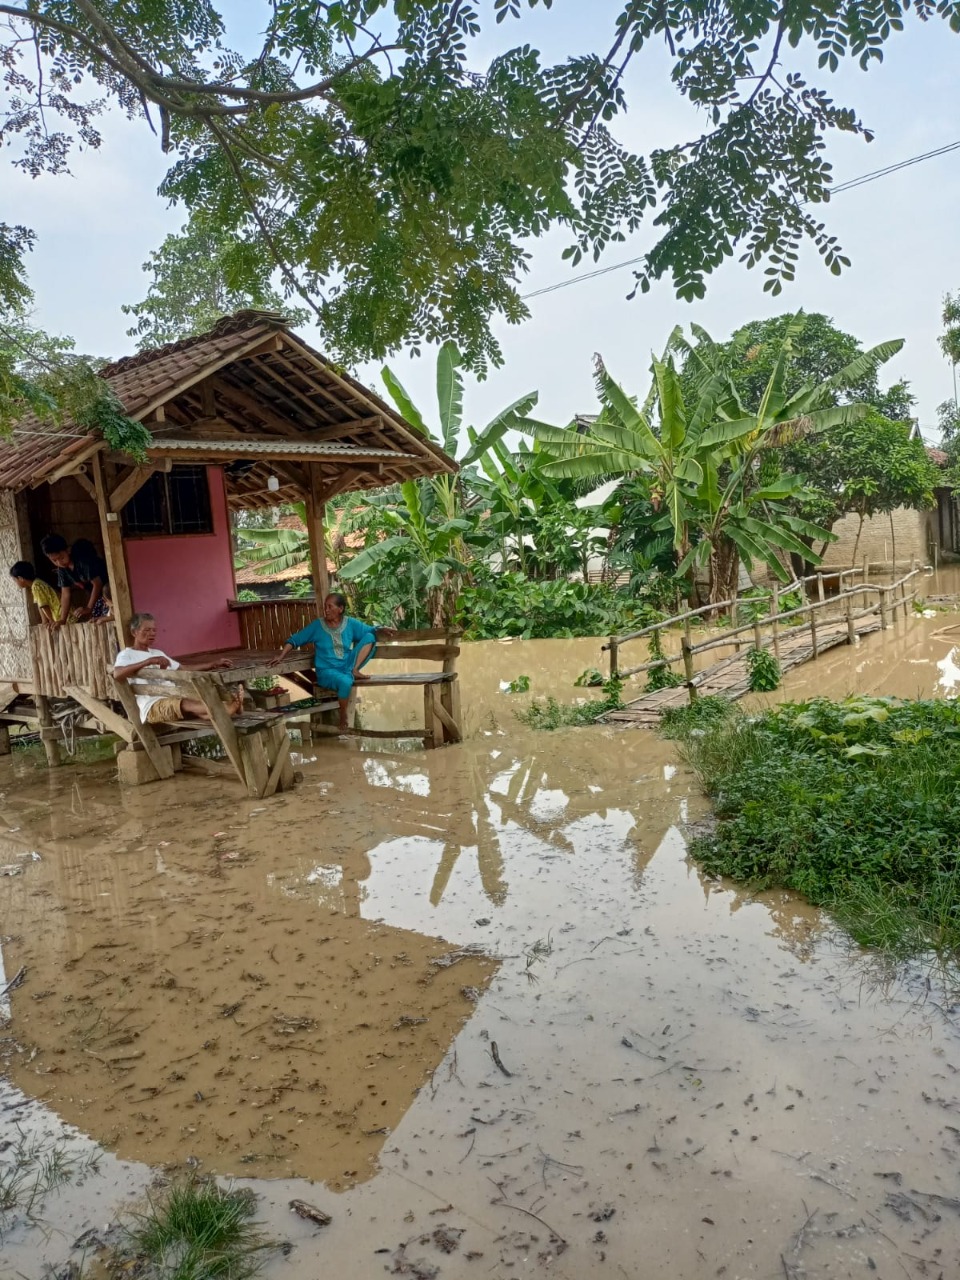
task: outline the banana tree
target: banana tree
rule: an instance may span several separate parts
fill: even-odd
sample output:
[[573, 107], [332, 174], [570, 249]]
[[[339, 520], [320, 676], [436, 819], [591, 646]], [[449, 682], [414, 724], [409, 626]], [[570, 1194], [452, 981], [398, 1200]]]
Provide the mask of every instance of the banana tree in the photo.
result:
[[339, 577], [345, 583], [356, 583], [364, 579], [390, 579], [393, 592], [375, 591], [381, 599], [395, 598], [402, 609], [405, 623], [416, 627], [425, 618], [433, 628], [445, 626], [452, 622], [463, 579], [468, 568], [462, 553], [464, 534], [471, 529], [470, 521], [458, 518], [445, 518], [436, 495], [429, 488], [425, 495], [416, 480], [402, 484], [402, 504], [376, 503], [380, 536], [340, 568]]
[[[699, 330], [696, 347], [686, 343], [678, 329], [673, 332], [663, 357], [652, 361], [653, 381], [645, 401], [639, 407], [611, 376], [598, 356], [596, 370], [601, 413], [584, 433], [531, 422], [528, 429], [555, 459], [542, 468], [547, 477], [602, 478], [640, 474], [646, 478], [654, 508], [663, 511], [662, 523], [670, 532], [681, 575], [699, 569], [709, 574], [709, 600], [716, 602], [734, 595], [739, 564], [765, 563], [781, 581], [791, 577], [781, 560], [787, 551], [818, 561], [803, 538], [831, 541], [830, 533], [791, 514], [789, 504], [804, 492], [803, 482], [795, 476], [761, 477], [763, 454], [812, 433], [857, 420], [868, 411], [865, 405], [826, 405], [843, 379], [856, 380], [866, 368], [890, 358], [903, 345], [894, 341], [877, 347], [819, 386], [806, 385], [789, 397], [784, 391], [785, 374], [793, 349], [790, 329], [757, 409], [749, 412], [740, 402], [736, 389], [717, 358], [714, 344]], [[672, 353], [680, 347], [700, 362], [700, 376], [692, 382], [687, 405]]]

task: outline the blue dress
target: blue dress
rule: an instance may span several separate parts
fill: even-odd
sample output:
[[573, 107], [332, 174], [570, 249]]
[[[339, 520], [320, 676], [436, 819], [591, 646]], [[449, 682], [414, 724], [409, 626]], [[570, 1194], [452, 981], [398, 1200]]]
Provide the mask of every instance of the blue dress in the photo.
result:
[[356, 652], [370, 643], [374, 647], [361, 665], [365, 665], [376, 653], [376, 633], [372, 628], [352, 617], [344, 617], [338, 627], [332, 627], [322, 618], [316, 619], [300, 631], [290, 636], [287, 642], [296, 648], [311, 642], [315, 647], [315, 668], [317, 685], [322, 688], [335, 690], [339, 699], [344, 700], [349, 697], [354, 685], [353, 674]]

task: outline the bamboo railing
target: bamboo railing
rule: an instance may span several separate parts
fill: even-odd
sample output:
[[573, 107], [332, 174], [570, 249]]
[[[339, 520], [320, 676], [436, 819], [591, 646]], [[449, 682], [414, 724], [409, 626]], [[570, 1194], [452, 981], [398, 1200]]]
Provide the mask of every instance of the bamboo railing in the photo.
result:
[[[932, 566], [913, 567], [904, 577], [888, 585], [866, 582], [866, 564], [863, 570], [855, 569], [809, 575], [785, 586], [774, 585], [771, 593], [772, 613], [738, 625], [737, 609], [749, 602], [742, 598], [719, 602], [681, 613], [632, 633], [611, 637], [601, 650], [609, 653], [609, 676], [623, 679], [657, 668], [683, 662], [686, 684], [694, 691], [694, 656], [716, 648], [733, 646], [738, 650], [744, 636], [751, 632], [753, 647], [764, 648], [763, 631], [770, 629], [772, 650], [779, 659], [780, 625], [809, 626], [814, 658], [818, 653], [817, 622], [846, 620], [849, 644], [855, 641], [857, 620], [878, 613], [881, 629], [886, 629], [902, 608], [904, 618], [917, 594], [916, 584], [908, 594], [907, 585], [921, 573], [928, 575], [933, 572]], [[683, 628], [680, 651], [653, 658], [630, 668], [620, 667], [620, 651], [623, 645], [678, 626]], [[692, 620], [727, 608], [733, 624], [699, 644], [693, 643]], [[816, 597], [796, 608], [780, 611], [779, 596], [804, 587], [811, 582], [817, 583]], [[833, 596], [826, 596], [824, 578], [838, 580], [841, 590]], [[844, 579], [862, 574], [864, 581], [844, 590]], [[862, 608], [855, 610], [854, 601], [862, 597]]]
[[279, 650], [290, 635], [300, 630], [319, 615], [314, 597], [249, 602], [228, 601], [229, 610], [237, 614], [240, 628], [240, 647], [262, 651]]
[[29, 630], [29, 643], [35, 694], [44, 697], [67, 697], [67, 686], [80, 686], [100, 700], [114, 699], [116, 695], [111, 673], [119, 647], [115, 627], [111, 624], [87, 623], [69, 624], [52, 631], [41, 625], [32, 625]]

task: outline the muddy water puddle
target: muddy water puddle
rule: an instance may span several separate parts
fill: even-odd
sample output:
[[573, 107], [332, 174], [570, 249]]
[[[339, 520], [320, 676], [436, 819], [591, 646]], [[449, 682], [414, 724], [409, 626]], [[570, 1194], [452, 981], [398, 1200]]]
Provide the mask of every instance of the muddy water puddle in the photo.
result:
[[[671, 746], [651, 734], [602, 728], [533, 735], [517, 723], [499, 681], [529, 673], [533, 692], [573, 698], [572, 677], [598, 661], [595, 641], [569, 642], [477, 647], [473, 735], [460, 748], [396, 754], [325, 742], [305, 755], [303, 784], [291, 795], [257, 803], [202, 777], [120, 793], [105, 766], [48, 773], [6, 761], [0, 767], [0, 864], [20, 869], [0, 879], [0, 938], [7, 981], [25, 966], [2, 1045], [14, 1088], [0, 1098], [3, 1131], [65, 1131], [78, 1150], [102, 1146], [99, 1164], [44, 1200], [39, 1230], [17, 1221], [2, 1241], [5, 1273], [33, 1277], [80, 1254], [73, 1246], [141, 1193], [161, 1164], [231, 1175], [260, 1194], [265, 1229], [293, 1248], [268, 1260], [268, 1278], [516, 1275], [730, 1277], [960, 1275], [960, 1044], [950, 1000], [920, 975], [885, 979], [815, 911], [791, 894], [753, 896], [704, 878], [687, 858], [683, 832], [706, 808]], [[916, 622], [927, 680], [951, 645], [933, 634], [950, 616]], [[322, 1232], [289, 1212], [295, 1196], [333, 1215]], [[847, 679], [869, 657], [872, 638], [847, 656]], [[880, 669], [862, 667], [864, 690]]]

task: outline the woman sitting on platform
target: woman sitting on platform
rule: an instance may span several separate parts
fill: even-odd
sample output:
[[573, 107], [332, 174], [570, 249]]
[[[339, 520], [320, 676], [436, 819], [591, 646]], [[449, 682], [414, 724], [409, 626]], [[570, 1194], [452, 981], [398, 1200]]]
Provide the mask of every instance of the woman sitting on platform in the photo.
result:
[[314, 663], [317, 687], [334, 690], [338, 698], [340, 731], [348, 729], [349, 702], [356, 682], [368, 679], [361, 669], [376, 653], [378, 631], [390, 633], [388, 628], [373, 628], [355, 618], [345, 616], [346, 598], [338, 593], [330, 593], [323, 601], [323, 617], [315, 620], [287, 640], [279, 656], [271, 661], [271, 665], [278, 665], [295, 649], [311, 642], [315, 647]]
[[[114, 681], [129, 682], [135, 692], [137, 684], [151, 683], [169, 686], [171, 696], [152, 694], [135, 694], [141, 721], [145, 724], [168, 723], [186, 719], [210, 720], [210, 714], [205, 704], [198, 699], [177, 697], [177, 685], [150, 675], [152, 671], [175, 670], [181, 667], [179, 663], [161, 650], [152, 647], [157, 633], [156, 621], [150, 613], [137, 613], [130, 618], [129, 628], [133, 642], [132, 647], [126, 647], [117, 654], [113, 671]], [[232, 716], [241, 712], [243, 704], [243, 689], [238, 687], [230, 701], [224, 704], [226, 712]], [[229, 668], [232, 664], [229, 659], [222, 659], [207, 667], [190, 668], [198, 670], [215, 670]]]

